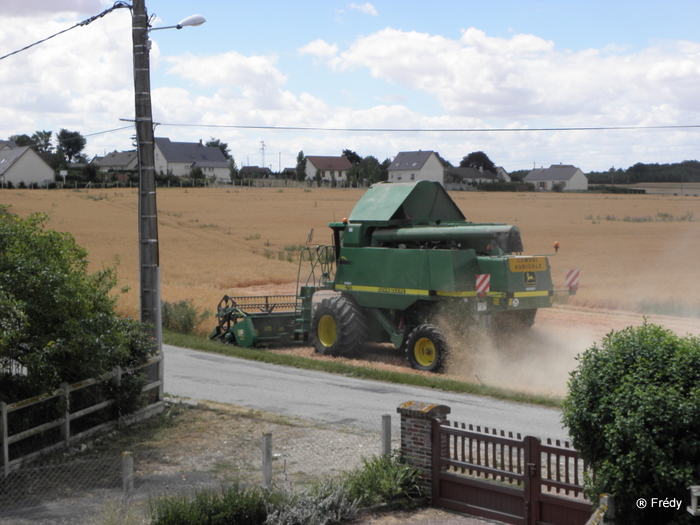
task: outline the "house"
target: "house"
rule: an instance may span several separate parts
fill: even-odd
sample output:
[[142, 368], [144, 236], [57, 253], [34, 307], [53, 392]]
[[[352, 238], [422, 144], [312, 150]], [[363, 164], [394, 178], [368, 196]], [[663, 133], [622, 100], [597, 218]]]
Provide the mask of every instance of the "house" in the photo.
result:
[[96, 156], [92, 162], [97, 165], [99, 170], [104, 172], [111, 171], [133, 171], [137, 169], [138, 159], [138, 154], [136, 150], [118, 152], [117, 150], [102, 157]]
[[17, 145], [14, 141], [10, 140], [0, 140], [0, 150], [7, 149], [12, 149], [17, 147]]
[[266, 167], [250, 166], [243, 166], [239, 171], [239, 176], [242, 178], [248, 178], [265, 179], [274, 178], [274, 175], [270, 169]]
[[444, 184], [444, 167], [437, 154], [432, 151], [420, 151], [400, 152], [388, 167], [388, 182], [408, 182], [416, 180], [428, 180]]
[[8, 145], [0, 149], [0, 187], [4, 187], [11, 183], [13, 187], [18, 187], [22, 183], [28, 187], [33, 185], [44, 186], [54, 182], [54, 171], [30, 146], [18, 147], [12, 147]]
[[465, 168], [447, 168], [445, 171], [446, 179], [469, 184], [476, 185], [491, 182], [496, 182], [498, 180], [498, 175], [488, 171], [484, 171], [483, 168], [474, 168], [469, 167]]
[[586, 175], [578, 168], [572, 165], [560, 165], [553, 165], [546, 169], [541, 168], [532, 170], [528, 174], [523, 180], [526, 182], [534, 184], [538, 190], [552, 190], [558, 183], [563, 191], [587, 191], [588, 187], [588, 180]]
[[91, 162], [97, 166], [98, 170], [106, 174], [105, 180], [115, 180], [120, 183], [125, 184], [129, 183], [129, 173], [135, 172], [138, 168], [138, 152], [135, 150], [119, 152], [117, 150], [102, 157], [96, 156]]
[[193, 169], [200, 168], [205, 176], [210, 177], [214, 176], [217, 180], [230, 181], [230, 171], [227, 159], [218, 147], [206, 147], [201, 140], [197, 143], [181, 142], [173, 142], [168, 138], [155, 137], [155, 168], [157, 173], [164, 174], [170, 173], [176, 176], [188, 177]]
[[347, 174], [353, 164], [344, 156], [337, 157], [331, 156], [306, 156], [306, 166], [307, 180], [314, 180], [318, 172], [324, 182], [330, 182], [334, 179], [336, 182], [347, 181]]

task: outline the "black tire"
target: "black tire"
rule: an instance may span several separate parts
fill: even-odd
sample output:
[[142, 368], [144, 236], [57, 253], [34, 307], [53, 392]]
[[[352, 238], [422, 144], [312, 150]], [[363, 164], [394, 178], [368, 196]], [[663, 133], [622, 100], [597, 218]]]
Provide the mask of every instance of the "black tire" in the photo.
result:
[[447, 351], [447, 347], [442, 333], [435, 325], [429, 324], [423, 324], [412, 330], [408, 337], [406, 345], [406, 350], [409, 362], [412, 368], [419, 370], [434, 372], [440, 372], [444, 369]]
[[325, 355], [348, 357], [356, 357], [360, 349], [366, 342], [368, 338], [368, 324], [364, 311], [351, 297], [342, 295], [324, 299], [315, 310], [311, 328], [313, 345], [316, 352]]

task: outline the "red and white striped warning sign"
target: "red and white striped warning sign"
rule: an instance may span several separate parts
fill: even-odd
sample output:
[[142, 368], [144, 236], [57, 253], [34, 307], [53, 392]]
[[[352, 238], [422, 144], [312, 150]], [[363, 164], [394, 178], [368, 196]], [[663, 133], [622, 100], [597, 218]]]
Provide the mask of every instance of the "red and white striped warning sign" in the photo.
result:
[[579, 284], [580, 270], [576, 269], [566, 271], [566, 286], [571, 289], [576, 290], [578, 289]]
[[477, 294], [487, 294], [490, 290], [490, 274], [476, 274], [476, 290]]

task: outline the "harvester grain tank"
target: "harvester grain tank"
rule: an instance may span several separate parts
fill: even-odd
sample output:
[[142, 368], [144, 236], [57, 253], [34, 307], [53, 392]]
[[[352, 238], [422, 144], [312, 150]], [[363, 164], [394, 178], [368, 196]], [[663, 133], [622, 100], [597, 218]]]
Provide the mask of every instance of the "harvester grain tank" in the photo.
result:
[[225, 295], [218, 307], [219, 324], [210, 337], [243, 346], [277, 343], [311, 343], [319, 354], [354, 357], [366, 342], [387, 342], [404, 351], [413, 368], [438, 372], [444, 364], [448, 349], [444, 334], [445, 325], [459, 329], [475, 324], [496, 329], [532, 326], [538, 309], [552, 306], [554, 290], [547, 256], [524, 256], [520, 232], [515, 225], [470, 223], [440, 184], [427, 181], [410, 183], [381, 183], [371, 186], [357, 203], [347, 219], [329, 224], [333, 234], [333, 245], [307, 248], [300, 258], [300, 264], [309, 261], [311, 270], [304, 284], [299, 279], [297, 295], [253, 298], [232, 298]]

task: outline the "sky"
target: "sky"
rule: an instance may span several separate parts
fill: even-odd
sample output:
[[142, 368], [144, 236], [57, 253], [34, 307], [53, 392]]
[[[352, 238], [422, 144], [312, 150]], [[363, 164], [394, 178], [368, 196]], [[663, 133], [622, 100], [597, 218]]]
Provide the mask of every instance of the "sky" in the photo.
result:
[[[404, 151], [433, 150], [455, 165], [470, 152], [482, 151], [508, 171], [571, 163], [586, 172], [628, 167], [636, 163], [667, 163], [700, 159], [700, 3], [696, 0], [492, 0], [398, 1], [285, 0], [225, 1], [145, 0], [154, 28], [174, 25], [189, 15], [200, 14], [208, 20], [201, 26], [150, 32], [152, 105], [156, 136], [191, 142], [216, 138], [228, 144], [238, 166], [294, 167], [299, 150], [308, 155], [340, 155], [345, 148], [382, 161]], [[116, 9], [100, 18], [0, 60], [0, 140], [18, 134], [65, 129], [82, 133], [88, 140], [84, 151], [89, 157], [133, 148], [134, 93], [130, 9]], [[71, 27], [115, 5], [111, 0], [2, 0], [1, 57]]]

